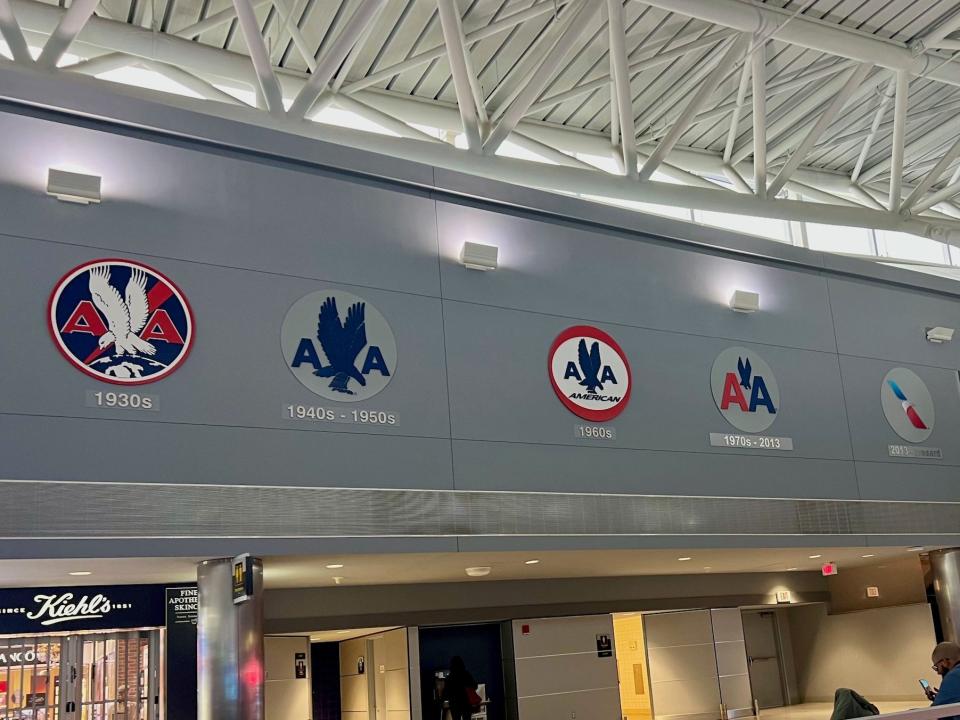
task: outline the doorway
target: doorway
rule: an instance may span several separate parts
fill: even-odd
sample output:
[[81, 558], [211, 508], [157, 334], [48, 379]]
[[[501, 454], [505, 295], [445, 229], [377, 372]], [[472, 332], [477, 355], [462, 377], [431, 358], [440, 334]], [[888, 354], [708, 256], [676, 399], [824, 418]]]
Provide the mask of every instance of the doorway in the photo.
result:
[[155, 631], [134, 631], [106, 634], [18, 637], [0, 638], [0, 712], [7, 720], [156, 720], [159, 716], [159, 633]]
[[786, 705], [785, 696], [778, 620], [775, 612], [768, 611], [743, 612], [743, 625], [749, 672], [754, 697], [761, 709], [777, 708]]

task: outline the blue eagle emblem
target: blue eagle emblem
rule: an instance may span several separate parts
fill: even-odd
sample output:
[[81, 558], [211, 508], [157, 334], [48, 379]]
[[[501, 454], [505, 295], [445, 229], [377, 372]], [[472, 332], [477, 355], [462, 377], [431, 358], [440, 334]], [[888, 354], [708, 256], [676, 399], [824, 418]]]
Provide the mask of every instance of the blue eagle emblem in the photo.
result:
[[587, 392], [596, 394], [598, 389], [603, 391], [603, 385], [599, 377], [602, 368], [599, 343], [595, 341], [588, 352], [585, 340], [581, 337], [578, 347], [578, 362], [583, 378], [579, 384], [585, 387]]
[[748, 356], [745, 362], [744, 362], [743, 358], [738, 358], [737, 370], [739, 375], [741, 387], [748, 390], [751, 389], [752, 366]]
[[357, 358], [368, 342], [365, 325], [365, 302], [356, 302], [348, 308], [345, 323], [341, 321], [335, 298], [327, 297], [323, 303], [318, 316], [317, 337], [329, 363], [313, 371], [315, 376], [332, 378], [328, 387], [334, 391], [351, 395], [355, 393], [349, 387], [350, 380], [354, 380], [362, 386], [366, 386], [366, 380], [356, 365]]

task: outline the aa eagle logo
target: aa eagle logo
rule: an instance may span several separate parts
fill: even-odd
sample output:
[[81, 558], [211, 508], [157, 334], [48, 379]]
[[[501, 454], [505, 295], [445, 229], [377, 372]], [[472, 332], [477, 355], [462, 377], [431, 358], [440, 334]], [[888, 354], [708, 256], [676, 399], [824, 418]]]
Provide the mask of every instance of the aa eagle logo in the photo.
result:
[[313, 392], [331, 400], [350, 402], [368, 399], [386, 387], [396, 371], [397, 353], [396, 344], [392, 331], [380, 311], [363, 298], [341, 291], [318, 291], [302, 298], [292, 306], [284, 320], [281, 336], [283, 354], [291, 371], [299, 381]]
[[56, 286], [50, 298], [48, 320], [51, 334], [64, 357], [82, 372], [104, 382], [134, 385], [156, 381], [174, 371], [188, 355], [193, 339], [193, 321], [188, 302], [173, 282], [154, 269], [140, 263], [124, 260], [104, 259], [85, 263], [66, 274]]
[[552, 386], [560, 401], [577, 416], [593, 422], [605, 422], [619, 415], [628, 404], [631, 388], [631, 374], [629, 364], [623, 351], [611, 336], [599, 329], [589, 326], [575, 326], [563, 331], [555, 340], [549, 353], [548, 366]]

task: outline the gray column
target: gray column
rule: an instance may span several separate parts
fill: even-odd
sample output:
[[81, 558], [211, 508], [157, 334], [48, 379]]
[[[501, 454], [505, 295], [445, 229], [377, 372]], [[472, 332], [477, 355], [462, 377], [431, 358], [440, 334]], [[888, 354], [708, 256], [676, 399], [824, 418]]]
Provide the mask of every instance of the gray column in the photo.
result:
[[960, 549], [950, 549], [932, 552], [930, 558], [933, 571], [934, 587], [945, 640], [960, 642]]
[[264, 675], [262, 562], [258, 559], [253, 562], [253, 597], [240, 604], [233, 604], [232, 559], [225, 558], [200, 562], [198, 570], [199, 604], [198, 627], [198, 720], [264, 720]]

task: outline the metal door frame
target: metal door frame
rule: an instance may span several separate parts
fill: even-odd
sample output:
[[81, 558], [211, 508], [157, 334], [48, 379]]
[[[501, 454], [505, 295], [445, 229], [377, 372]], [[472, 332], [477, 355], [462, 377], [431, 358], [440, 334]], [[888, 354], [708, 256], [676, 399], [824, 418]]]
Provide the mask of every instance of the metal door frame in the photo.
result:
[[[160, 644], [160, 630], [120, 630], [111, 632], [78, 634], [61, 637], [61, 671], [59, 720], [83, 720], [83, 708], [117, 702], [116, 698], [104, 698], [98, 701], [89, 700], [85, 702], [82, 696], [83, 684], [84, 645], [101, 642], [105, 643], [110, 640], [123, 641], [146, 638], [147, 642], [147, 665], [144, 669], [139, 656], [137, 660], [136, 695], [134, 699], [138, 712], [136, 717], [127, 720], [140, 720], [139, 712], [142, 697], [146, 720], [159, 720]], [[140, 669], [145, 670], [146, 688], [140, 683]], [[123, 702], [128, 705], [132, 702], [129, 698]], [[138, 642], [136, 652], [142, 652]]]
[[[742, 610], [740, 614], [771, 615], [773, 622], [772, 629], [775, 654], [771, 659], [775, 659], [777, 663], [779, 682], [783, 704], [778, 707], [789, 707], [791, 703], [786, 681], [783, 652], [780, 620], [777, 612], [773, 609], [760, 609], [756, 610]], [[760, 708], [753, 682], [752, 670], [754, 661], [751, 655], [747, 652], [748, 675], [751, 685], [751, 691], [757, 711], [765, 709], [775, 709], [776, 706], [769, 708]], [[746, 631], [744, 637], [744, 646], [746, 651]]]

